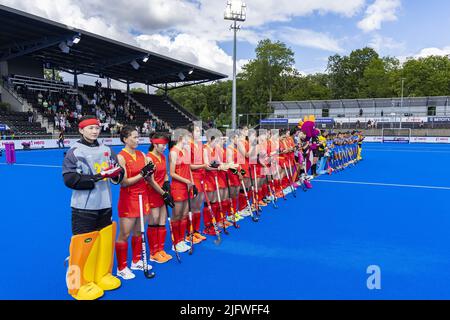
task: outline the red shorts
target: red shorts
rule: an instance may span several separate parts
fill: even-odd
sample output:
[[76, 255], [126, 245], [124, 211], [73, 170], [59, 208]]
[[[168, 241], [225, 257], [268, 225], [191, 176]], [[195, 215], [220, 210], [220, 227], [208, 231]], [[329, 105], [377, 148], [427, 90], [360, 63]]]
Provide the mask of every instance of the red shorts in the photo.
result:
[[226, 173], [223, 171], [219, 171], [218, 176], [218, 180], [219, 188], [221, 189], [225, 189], [227, 188]]
[[171, 194], [174, 201], [175, 202], [180, 202], [187, 201], [188, 197], [188, 193], [187, 188], [175, 188], [175, 190], [172, 186], [171, 190]]
[[233, 174], [230, 172], [228, 172], [229, 182], [230, 186], [235, 187], [240, 186], [241, 184], [240, 180], [238, 175]]
[[[119, 196], [118, 211], [119, 218], [139, 218], [140, 216], [139, 198], [138, 194], [127, 194], [126, 199]], [[142, 196], [144, 215], [148, 215], [150, 212], [150, 206], [147, 194]]]
[[246, 178], [250, 178], [249, 165], [248, 163], [245, 163], [241, 165], [241, 169], [245, 170], [246, 173], [245, 173], [244, 177]]
[[165, 204], [163, 199], [161, 195], [151, 187], [150, 188], [148, 196], [148, 201], [150, 205], [150, 208], [159, 208], [163, 206]]
[[193, 180], [196, 187], [199, 193], [202, 193], [204, 191], [202, 186], [201, 181], [205, 181], [205, 175], [203, 174], [199, 175], [193, 174]]
[[207, 192], [212, 192], [216, 191], [216, 187], [215, 176], [216, 175], [211, 172], [208, 174], [207, 174], [204, 180], [204, 185], [206, 193]]

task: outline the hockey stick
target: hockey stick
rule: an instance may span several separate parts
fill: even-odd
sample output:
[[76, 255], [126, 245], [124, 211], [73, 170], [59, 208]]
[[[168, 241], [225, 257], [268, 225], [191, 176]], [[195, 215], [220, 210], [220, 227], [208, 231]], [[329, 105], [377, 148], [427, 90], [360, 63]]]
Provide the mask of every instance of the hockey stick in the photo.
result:
[[213, 241], [217, 245], [219, 245], [221, 243], [221, 239], [219, 230], [217, 226], [214, 214], [212, 210], [211, 206], [206, 190], [203, 180], [201, 180], [201, 182], [203, 189], [204, 194], [207, 205], [211, 216], [211, 220], [216, 234], [217, 239]]
[[250, 211], [252, 219], [252, 221], [257, 222], [259, 221], [259, 219], [255, 214], [254, 216], [253, 212], [249, 199], [245, 185], [243, 180], [241, 180], [241, 184], [244, 192], [247, 204], [248, 207]]
[[171, 219], [167, 203], [165, 206], [166, 208], [168, 218], [170, 234], [171, 236], [172, 245], [174, 249], [176, 256], [178, 262], [181, 263], [181, 259], [179, 254], [174, 243], [174, 236], [172, 226]]
[[216, 190], [218, 198], [219, 208], [220, 212], [220, 216], [222, 220], [223, 230], [226, 235], [229, 235], [229, 232], [226, 230], [227, 228], [225, 224], [225, 215], [223, 211], [221, 200], [219, 185], [217, 176], [213, 177], [215, 178]]
[[235, 213], [236, 214], [235, 210], [233, 206], [233, 202], [232, 200], [230, 186], [228, 172], [225, 172], [227, 185], [229, 198], [230, 203], [231, 215], [232, 213], [233, 226], [237, 229], [241, 227], [237, 224]]
[[155, 273], [150, 271], [148, 268], [147, 254], [146, 249], [146, 244], [145, 233], [144, 222], [143, 203], [142, 196], [143, 195], [139, 194], [139, 199], [140, 219], [141, 234], [142, 242], [142, 252], [143, 268], [144, 274], [147, 279], [150, 279], [155, 277]]
[[193, 238], [194, 236], [193, 224], [192, 213], [191, 204], [191, 200], [190, 193], [191, 195], [191, 190], [192, 189], [188, 188], [188, 213], [190, 224], [190, 230], [189, 228], [190, 233], [189, 238], [190, 236], [190, 244], [189, 255], [191, 255], [193, 254], [194, 242]]

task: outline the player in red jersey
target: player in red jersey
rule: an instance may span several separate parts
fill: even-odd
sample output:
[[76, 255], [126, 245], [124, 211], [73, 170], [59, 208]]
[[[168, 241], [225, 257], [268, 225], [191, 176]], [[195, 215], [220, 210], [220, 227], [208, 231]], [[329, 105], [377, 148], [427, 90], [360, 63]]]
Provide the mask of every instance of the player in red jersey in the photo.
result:
[[167, 171], [166, 158], [164, 155], [169, 139], [164, 133], [152, 133], [150, 137], [151, 146], [147, 155], [155, 165], [155, 169], [153, 174], [148, 181], [150, 185], [148, 193], [148, 199], [151, 210], [147, 232], [149, 241], [150, 255], [150, 260], [159, 263], [164, 263], [172, 259], [172, 256], [166, 253], [164, 249], [167, 232], [166, 226], [167, 212], [166, 206], [174, 207], [174, 203], [170, 191], [170, 185]]
[[[193, 134], [190, 140], [191, 160], [190, 168], [192, 172], [192, 179], [199, 193], [191, 202], [191, 206], [193, 214], [192, 218], [193, 222], [193, 228], [194, 232], [193, 239], [194, 244], [196, 244], [207, 239], [200, 233], [201, 213], [201, 208], [204, 200], [204, 196], [202, 182], [205, 179], [206, 169], [208, 165], [203, 161], [203, 145], [201, 139], [202, 130], [200, 126], [193, 124], [189, 126], [189, 131]], [[190, 237], [186, 237], [186, 241], [190, 241]], [[207, 206], [205, 206], [203, 210], [207, 210]]]
[[[118, 212], [120, 220], [120, 232], [115, 245], [117, 260], [117, 275], [126, 280], [133, 279], [135, 276], [132, 270], [143, 270], [143, 263], [141, 255], [142, 243], [142, 239], [140, 233], [140, 222], [139, 195], [142, 195], [144, 214], [145, 218], [150, 212], [150, 205], [148, 201], [148, 189], [144, 178], [149, 176], [153, 171], [153, 164], [145, 155], [145, 154], [137, 149], [139, 142], [139, 135], [135, 128], [127, 126], [121, 130], [120, 139], [125, 145], [124, 149], [118, 154], [118, 161], [121, 167], [125, 168], [125, 174], [121, 184], [118, 208]], [[131, 271], [128, 267], [127, 257], [128, 253], [128, 239], [132, 233], [132, 255]]]
[[190, 167], [190, 160], [191, 154], [189, 150], [190, 138], [190, 134], [185, 130], [184, 134], [178, 134], [175, 137], [175, 145], [171, 148], [169, 157], [170, 169], [170, 174], [172, 178], [171, 189], [171, 194], [175, 203], [175, 206], [173, 212], [172, 227], [174, 235], [174, 245], [177, 252], [187, 252], [191, 247], [184, 241], [188, 225], [188, 190], [193, 191], [194, 197], [196, 196], [198, 192], [192, 180], [192, 175]]

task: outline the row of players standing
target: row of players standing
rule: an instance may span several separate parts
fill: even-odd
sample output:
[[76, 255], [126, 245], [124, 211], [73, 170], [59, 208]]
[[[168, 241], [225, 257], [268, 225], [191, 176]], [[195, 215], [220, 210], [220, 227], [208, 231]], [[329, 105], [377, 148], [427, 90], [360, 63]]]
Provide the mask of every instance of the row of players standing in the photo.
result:
[[[145, 269], [142, 257], [142, 238], [140, 234], [140, 195], [146, 223], [150, 252], [150, 260], [157, 263], [164, 263], [174, 258], [165, 251], [167, 234], [166, 224], [168, 207], [172, 207], [171, 231], [172, 249], [178, 254], [207, 239], [204, 235], [217, 235], [217, 227], [223, 230], [239, 220], [252, 215], [255, 209], [266, 205], [275, 197], [284, 197], [283, 191], [301, 174], [310, 170], [302, 165], [305, 145], [294, 142], [299, 138], [303, 142], [306, 138], [301, 132], [295, 140], [287, 129], [278, 136], [272, 136], [270, 132], [254, 135], [245, 128], [228, 136], [227, 141], [217, 135], [207, 135], [207, 141], [204, 145], [198, 138], [202, 135], [201, 128], [193, 126], [181, 134], [173, 135], [168, 168], [164, 154], [170, 139], [164, 133], [153, 133], [150, 138], [151, 146], [147, 154], [137, 150], [140, 136], [134, 127], [123, 127], [119, 137], [126, 147], [116, 156], [109, 147], [100, 145], [97, 140], [100, 130], [97, 118], [87, 116], [80, 121], [79, 130], [82, 137], [69, 151], [64, 159], [63, 174], [65, 184], [73, 190], [71, 203], [72, 211], [72, 238], [70, 248], [69, 267], [66, 279], [70, 294], [75, 298], [91, 300], [101, 297], [105, 291], [117, 289], [121, 283], [119, 277], [126, 280], [136, 277], [132, 271]], [[120, 231], [116, 242], [116, 223], [112, 221], [112, 205], [111, 192], [108, 181], [121, 185], [118, 207]], [[117, 259], [117, 277], [111, 275], [115, 250]], [[130, 265], [127, 257], [130, 236], [132, 256]], [[318, 159], [314, 159], [309, 166], [314, 166]], [[202, 215], [204, 228], [201, 233]], [[247, 194], [252, 187], [255, 192]]]

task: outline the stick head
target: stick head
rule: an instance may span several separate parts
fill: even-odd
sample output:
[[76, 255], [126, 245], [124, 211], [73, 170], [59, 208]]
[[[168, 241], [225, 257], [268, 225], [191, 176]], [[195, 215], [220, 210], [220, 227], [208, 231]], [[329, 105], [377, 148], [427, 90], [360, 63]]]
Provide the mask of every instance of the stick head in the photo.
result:
[[216, 245], [220, 245], [222, 240], [221, 241], [221, 237], [220, 236], [216, 236], [218, 237], [214, 240], [214, 244]]
[[151, 279], [154, 278], [156, 274], [147, 269], [144, 270], [144, 275], [147, 279]]

